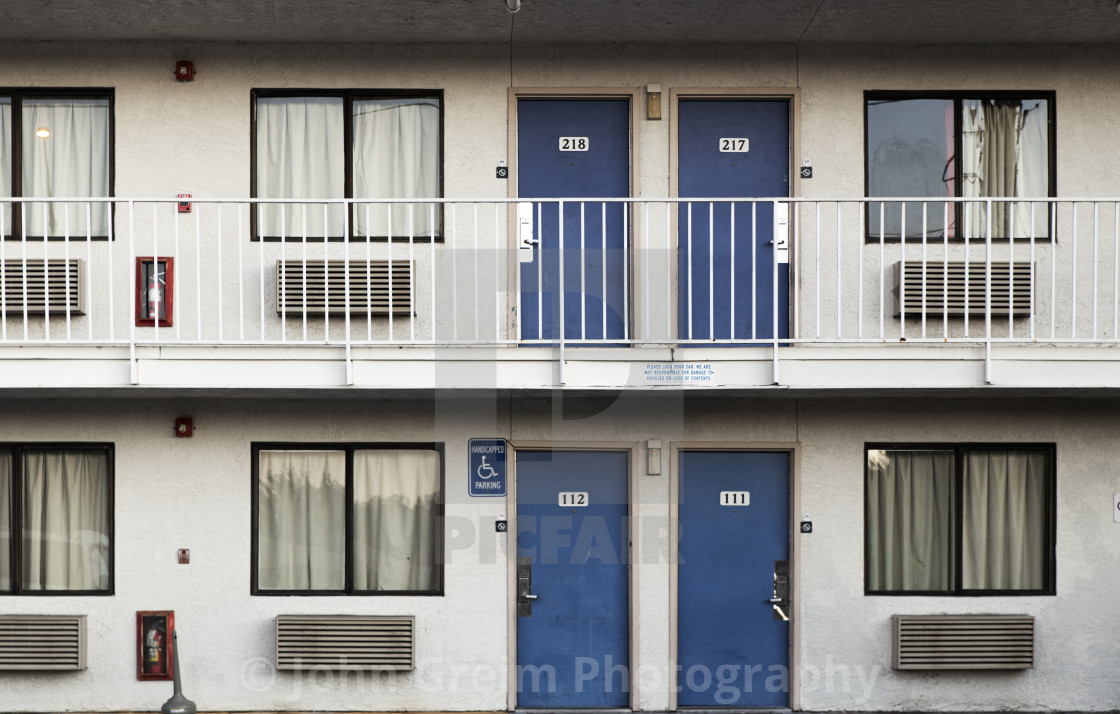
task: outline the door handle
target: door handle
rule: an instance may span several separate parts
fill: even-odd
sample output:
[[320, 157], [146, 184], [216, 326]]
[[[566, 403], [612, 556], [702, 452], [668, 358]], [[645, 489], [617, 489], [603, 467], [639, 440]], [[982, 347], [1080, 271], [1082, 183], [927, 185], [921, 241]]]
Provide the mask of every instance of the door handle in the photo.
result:
[[789, 575], [788, 560], [774, 561], [773, 584], [773, 596], [765, 602], [772, 606], [774, 620], [788, 621], [789, 617]]
[[518, 557], [517, 562], [517, 617], [532, 617], [532, 602], [539, 597], [532, 593], [531, 568], [532, 563], [530, 557]]

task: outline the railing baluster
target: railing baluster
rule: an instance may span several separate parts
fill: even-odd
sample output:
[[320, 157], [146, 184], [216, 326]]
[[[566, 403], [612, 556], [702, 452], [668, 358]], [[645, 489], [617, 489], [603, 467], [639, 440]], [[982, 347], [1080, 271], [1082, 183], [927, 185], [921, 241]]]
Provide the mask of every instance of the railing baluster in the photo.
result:
[[757, 339], [757, 332], [758, 312], [757, 308], [758, 286], [758, 275], [757, 252], [758, 241], [757, 220], [757, 201], [752, 201], [751, 254], [751, 293], [752, 297], [751, 302], [751, 340]]
[[1072, 249], [1071, 272], [1070, 302], [1071, 316], [1070, 335], [1071, 339], [1076, 339], [1076, 322], [1078, 289], [1077, 276], [1077, 265], [1078, 255], [1077, 251], [1078, 243], [1078, 221], [1077, 202], [1072, 202], [1071, 207], [1073, 212], [1072, 221]]
[[[836, 333], [836, 338], [840, 339], [842, 335], [842, 319], [843, 309], [842, 286], [842, 260], [843, 256], [842, 249], [842, 223], [841, 202], [835, 202], [836, 220]], [[819, 225], [819, 202], [816, 202], [816, 207]]]
[[580, 240], [579, 249], [580, 271], [580, 313], [579, 317], [580, 327], [580, 340], [586, 339], [586, 323], [587, 319], [586, 302], [586, 250], [587, 240], [585, 220], [585, 203], [580, 201]]
[[886, 310], [884, 286], [886, 269], [885, 264], [885, 202], [880, 202], [879, 237], [879, 268], [878, 272], [879, 292], [879, 337], [880, 341], [885, 340], [885, 327], [884, 323]]
[[[429, 262], [430, 310], [431, 314], [429, 319], [431, 324], [430, 335], [431, 342], [434, 344], [436, 340], [436, 278], [437, 271], [436, 258], [436, 240], [437, 232], [442, 233], [442, 224], [437, 226], [435, 215], [435, 204], [429, 204]], [[443, 208], [441, 204], [441, 218], [443, 214]]]
[[1095, 342], [1097, 338], [1097, 311], [1098, 289], [1098, 272], [1097, 263], [1098, 257], [1099, 203], [1093, 202], [1093, 237], [1092, 246], [1093, 250], [1092, 307], [1092, 338]]
[[[601, 303], [602, 321], [602, 337], [605, 341], [607, 337], [607, 304], [608, 300], [607, 285], [607, 246], [606, 242], [607, 226], [607, 202], [604, 201], [601, 206], [601, 257], [602, 297]], [[623, 252], [628, 241], [626, 236], [624, 223], [623, 238]], [[623, 213], [625, 216], [625, 209]]]
[[245, 317], [244, 294], [244, 279], [245, 275], [244, 268], [243, 246], [244, 242], [243, 223], [243, 204], [237, 203], [238, 267], [238, 276], [237, 280], [238, 288], [238, 316], [239, 340], [245, 342]]
[[737, 271], [736, 254], [736, 242], [735, 221], [738, 202], [729, 202], [730, 218], [730, 292], [730, 336], [733, 340], [738, 337], [736, 330], [736, 324], [735, 320], [736, 314], [736, 275]]
[[716, 337], [714, 315], [715, 311], [714, 298], [715, 291], [714, 268], [715, 236], [714, 225], [715, 202], [709, 202], [708, 209], [709, 220], [708, 229], [709, 242], [708, 249], [709, 260], [708, 265], [709, 272], [708, 277], [708, 304], [709, 326], [708, 337], [710, 341], [716, 341]]

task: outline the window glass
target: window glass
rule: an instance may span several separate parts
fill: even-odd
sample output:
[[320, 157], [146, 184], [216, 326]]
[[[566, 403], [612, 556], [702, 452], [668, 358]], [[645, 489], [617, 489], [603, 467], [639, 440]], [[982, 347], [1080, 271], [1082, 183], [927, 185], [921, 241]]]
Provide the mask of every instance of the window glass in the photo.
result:
[[441, 452], [432, 448], [371, 448], [353, 446], [328, 449], [259, 449], [257, 459], [257, 539], [255, 592], [437, 593], [442, 591], [442, 530], [440, 525], [442, 477]]
[[[13, 147], [12, 134], [11, 97], [0, 97], [0, 196], [12, 196], [12, 151]], [[12, 222], [11, 212], [12, 208], [12, 203], [0, 203], [0, 211], [3, 215], [0, 225], [3, 235], [10, 235]]]
[[[353, 182], [355, 198], [431, 198], [439, 196], [439, 103], [434, 97], [366, 99], [353, 101]], [[355, 218], [355, 235], [433, 236], [438, 215], [435, 204], [421, 204], [389, 206], [384, 204], [357, 204]]]
[[[937, 97], [903, 96], [870, 92], [866, 101], [866, 153], [868, 197], [930, 197], [930, 202], [870, 202], [868, 213], [868, 238], [898, 240], [977, 239], [1042, 238], [1049, 236], [1049, 204], [1044, 200], [1018, 201], [1006, 199], [1045, 199], [1052, 195], [1050, 138], [1052, 102], [1044, 96], [1010, 96], [960, 92]], [[936, 201], [939, 197], [973, 199], [954, 203]], [[994, 198], [990, 216], [985, 198]]]
[[354, 456], [353, 548], [353, 585], [356, 590], [426, 591], [438, 587], [439, 579], [435, 536], [439, 486], [439, 461], [437, 452], [420, 450], [356, 450]]
[[[953, 101], [942, 99], [874, 99], [867, 102], [867, 132], [868, 196], [873, 197], [955, 197], [953, 157], [955, 127]], [[905, 236], [913, 238], [923, 236], [923, 203], [872, 203], [869, 218], [869, 236], [879, 238], [881, 229], [886, 237], [897, 238], [901, 233], [903, 205], [906, 213]], [[926, 204], [925, 233], [927, 238], [944, 236], [946, 203], [931, 202]], [[953, 209], [949, 205], [950, 229], [952, 224]]]
[[270, 590], [342, 590], [345, 585], [345, 512], [346, 459], [343, 451], [263, 451], [259, 453], [258, 484], [258, 587]]
[[[999, 197], [1047, 197], [1049, 182], [1048, 159], [1049, 155], [1047, 126], [1048, 108], [1046, 99], [1017, 100], [963, 99], [961, 120], [962, 196], [968, 198]], [[1005, 236], [1025, 237], [1031, 235], [1031, 202], [1002, 202], [994, 205], [991, 218], [993, 236]], [[982, 204], [967, 204], [965, 222], [967, 238], [982, 238], [987, 236], [987, 209]], [[1044, 204], [1035, 204], [1035, 236], [1047, 235], [1046, 210]]]
[[966, 452], [964, 462], [962, 512], [962, 588], [970, 590], [1040, 590], [1046, 586], [1046, 508], [1050, 482], [1048, 461], [1045, 453], [991, 450]]
[[[74, 198], [103, 197], [109, 196], [109, 99], [52, 99], [24, 97], [22, 101], [21, 124], [21, 190], [24, 197]], [[24, 220], [28, 234], [35, 236], [63, 236], [108, 235], [108, 206], [104, 203], [89, 204], [91, 219], [87, 222], [87, 205], [79, 203], [27, 203]]]
[[[350, 235], [356, 238], [435, 238], [442, 218], [439, 203], [413, 203], [412, 200], [441, 197], [441, 100], [437, 92], [425, 97], [400, 89], [406, 96], [379, 95], [366, 90], [337, 90], [314, 96], [281, 96], [280, 90], [255, 90], [254, 196], [262, 198], [302, 199], [358, 199], [358, 203], [325, 203], [259, 204], [255, 212], [257, 236], [299, 240]], [[360, 203], [361, 199], [377, 199], [377, 203]]]
[[9, 592], [12, 588], [11, 568], [12, 508], [12, 477], [13, 461], [11, 452], [0, 451], [0, 592]]
[[869, 450], [867, 468], [868, 586], [873, 591], [915, 590], [920, 591], [949, 591], [955, 586], [954, 540], [955, 526], [953, 515], [955, 503], [954, 453], [950, 451], [899, 451]]
[[45, 450], [29, 449], [22, 453], [22, 587], [24, 591], [51, 590], [95, 591], [109, 589], [110, 519], [108, 457], [104, 450]]
[[1052, 590], [1053, 523], [1050, 514], [1054, 481], [1052, 449], [958, 447], [927, 449], [867, 449], [866, 473], [866, 577], [868, 593], [1046, 592]]
[[[256, 133], [256, 195], [263, 198], [310, 199], [343, 198], [345, 194], [344, 106], [342, 97], [257, 98]], [[342, 236], [344, 229], [345, 207], [338, 204], [297, 203], [284, 205], [258, 205], [259, 232], [267, 236], [307, 237]]]

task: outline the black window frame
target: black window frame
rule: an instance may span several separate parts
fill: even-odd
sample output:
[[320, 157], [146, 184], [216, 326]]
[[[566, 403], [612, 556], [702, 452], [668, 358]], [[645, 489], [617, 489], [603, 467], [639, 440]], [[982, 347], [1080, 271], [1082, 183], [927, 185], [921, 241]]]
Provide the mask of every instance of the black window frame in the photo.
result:
[[[95, 442], [0, 442], [0, 452], [10, 453], [12, 458], [12, 485], [10, 521], [12, 525], [10, 536], [10, 558], [11, 569], [9, 581], [12, 585], [11, 591], [0, 591], [0, 597], [112, 596], [115, 592], [115, 447], [113, 443]], [[22, 489], [23, 452], [36, 450], [57, 451], [64, 450], [87, 451], [103, 450], [106, 454], [107, 466], [107, 498], [108, 547], [107, 560], [108, 576], [107, 587], [103, 590], [23, 590], [22, 548], [23, 534], [22, 509], [23, 494]]]
[[[353, 135], [352, 108], [353, 102], [369, 99], [435, 98], [439, 104], [438, 137], [439, 164], [438, 177], [439, 200], [444, 197], [445, 131], [444, 121], [445, 101], [443, 89], [286, 89], [252, 88], [250, 94], [250, 199], [259, 199], [257, 181], [257, 100], [264, 98], [288, 98], [311, 97], [342, 98], [344, 108], [344, 195], [336, 198], [353, 199]], [[366, 242], [367, 236], [354, 234], [354, 207], [351, 203], [348, 208], [348, 236], [328, 236], [326, 242]], [[443, 204], [438, 204], [437, 229], [434, 236], [413, 236], [412, 243], [444, 242], [444, 218]], [[281, 236], [261, 236], [259, 232], [257, 203], [253, 203], [250, 212], [251, 241], [280, 242]], [[383, 235], [369, 235], [368, 242], [388, 242], [388, 237]], [[302, 236], [284, 236], [284, 242], [301, 243], [305, 241]], [[406, 236], [393, 236], [392, 243], [408, 243], [410, 239]], [[323, 237], [307, 236], [306, 242], [324, 242]]]
[[[12, 145], [9, 149], [12, 163], [11, 174], [12, 198], [34, 198], [22, 196], [22, 102], [24, 98], [65, 100], [70, 99], [106, 99], [108, 103], [108, 194], [105, 198], [115, 198], [115, 88], [103, 87], [60, 87], [56, 88], [42, 87], [29, 88], [11, 87], [0, 87], [0, 96], [11, 99], [11, 115]], [[12, 203], [10, 212], [11, 232], [5, 232], [4, 226], [0, 223], [0, 239], [5, 240], [43, 241], [44, 235], [22, 235], [22, 218], [24, 203]], [[113, 240], [114, 202], [108, 201], [108, 233], [104, 235], [89, 235], [88, 239], [103, 241]], [[49, 235], [44, 238], [48, 241], [61, 241], [67, 239], [65, 235]], [[87, 240], [85, 233], [68, 237], [70, 241]]]
[[[864, 595], [871, 596], [1011, 597], [1056, 595], [1057, 453], [1056, 443], [974, 442], [866, 442], [863, 449], [864, 573]], [[872, 590], [870, 584], [871, 541], [868, 536], [870, 523], [868, 508], [869, 480], [868, 452], [873, 450], [926, 451], [954, 451], [955, 502], [953, 508], [955, 543], [953, 580], [956, 588], [947, 590]], [[961, 517], [964, 495], [962, 485], [964, 474], [964, 455], [970, 451], [1024, 451], [1045, 452], [1048, 460], [1050, 482], [1047, 496], [1046, 513], [1047, 517], [1046, 528], [1045, 586], [1037, 590], [985, 590], [965, 589], [960, 586], [962, 574], [963, 525]]]
[[[263, 596], [365, 597], [399, 596], [442, 597], [445, 593], [446, 574], [445, 561], [445, 539], [446, 469], [445, 446], [443, 442], [251, 442], [252, 495], [251, 502], [251, 556], [250, 595]], [[259, 453], [271, 450], [291, 451], [308, 450], [345, 451], [346, 473], [345, 496], [346, 500], [345, 547], [345, 584], [343, 590], [272, 590], [259, 588]], [[353, 453], [359, 450], [402, 450], [435, 451], [439, 456], [439, 497], [434, 509], [434, 532], [432, 536], [437, 548], [435, 560], [439, 573], [438, 587], [430, 591], [374, 590], [354, 590], [353, 585]]]
[[[953, 154], [954, 180], [954, 199], [964, 198], [961, 194], [963, 185], [962, 150], [962, 134], [960, 126], [963, 100], [1019, 100], [1046, 99], [1048, 112], [1047, 156], [1048, 164], [1048, 188], [1046, 197], [1022, 197], [1023, 201], [1048, 202], [1045, 216], [1040, 215], [1038, 225], [1044, 218], [1048, 235], [1034, 237], [1035, 242], [1055, 242], [1051, 230], [1057, 179], [1056, 163], [1057, 151], [1056, 91], [1052, 90], [1001, 90], [993, 91], [971, 90], [864, 90], [863, 127], [864, 192], [867, 202], [864, 208], [867, 243], [880, 243], [880, 237], [871, 232], [871, 203], [892, 202], [892, 196], [870, 196], [870, 163], [868, 153], [871, 144], [868, 127], [868, 107], [876, 100], [949, 100], [953, 102], [954, 122]], [[956, 234], [947, 240], [951, 244], [977, 244], [987, 240], [982, 238], [965, 239], [960, 228], [963, 222], [963, 206], [959, 201], [952, 204], [950, 214], [957, 229]], [[1010, 239], [1006, 236], [992, 235], [992, 242], [1031, 242], [1028, 237]], [[883, 235], [883, 243], [901, 243], [903, 238]], [[907, 243], [921, 241], [921, 236], [906, 236]], [[941, 203], [942, 197], [929, 197], [929, 203]], [[941, 242], [945, 239], [935, 239], [927, 238], [927, 242]]]

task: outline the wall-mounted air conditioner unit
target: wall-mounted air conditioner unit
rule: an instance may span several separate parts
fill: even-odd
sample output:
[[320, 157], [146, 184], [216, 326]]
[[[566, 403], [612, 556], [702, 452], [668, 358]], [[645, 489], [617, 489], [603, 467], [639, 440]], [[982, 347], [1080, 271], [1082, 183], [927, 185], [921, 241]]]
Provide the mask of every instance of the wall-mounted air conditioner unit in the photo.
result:
[[21, 259], [5, 258], [0, 266], [0, 307], [7, 315], [45, 314], [49, 308], [51, 316], [65, 316], [68, 307], [71, 315], [85, 315], [85, 265], [82, 259], [29, 259], [25, 262]]
[[352, 314], [395, 315], [410, 316], [412, 312], [413, 265], [411, 261], [359, 260], [348, 261], [298, 260], [278, 260], [276, 268], [277, 312], [293, 317], [305, 315], [342, 314], [348, 311]]
[[1034, 664], [1034, 618], [1026, 615], [933, 615], [929, 616], [893, 615], [892, 620], [892, 668], [902, 670], [1031, 669]]
[[349, 615], [317, 616], [280, 615], [276, 617], [276, 666], [278, 670], [307, 670], [313, 668], [333, 670], [393, 670], [406, 671], [414, 669], [414, 645], [415, 623], [414, 617], [358, 616]]
[[86, 669], [86, 616], [0, 615], [0, 670], [23, 670], [74, 671]]
[[[987, 277], [987, 264], [981, 260], [966, 264], [962, 261], [900, 261], [894, 265], [894, 315], [899, 316], [904, 308], [907, 316], [925, 314], [929, 316], [947, 315], [951, 317], [984, 316], [988, 298]], [[1031, 311], [1031, 301], [1033, 270], [1031, 263], [1002, 261], [991, 264], [991, 310], [993, 315], [1027, 317]]]

